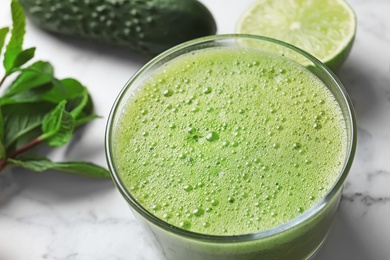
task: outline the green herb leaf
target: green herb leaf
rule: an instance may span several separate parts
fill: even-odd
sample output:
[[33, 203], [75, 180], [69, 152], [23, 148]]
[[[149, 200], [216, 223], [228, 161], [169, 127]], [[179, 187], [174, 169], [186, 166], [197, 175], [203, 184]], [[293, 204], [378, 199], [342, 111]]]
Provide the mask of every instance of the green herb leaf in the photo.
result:
[[20, 67], [29, 61], [34, 57], [35, 53], [35, 47], [27, 49], [26, 49], [20, 52], [16, 58], [14, 62], [13, 67], [18, 68], [16, 67]]
[[11, 8], [13, 25], [11, 32], [12, 33], [11, 38], [7, 45], [3, 63], [6, 71], [6, 75], [9, 75], [14, 67], [15, 61], [20, 53], [22, 52], [22, 48], [25, 31], [25, 18], [23, 10], [21, 6], [17, 0], [13, 0], [11, 4]]
[[5, 93], [4, 92], [4, 97], [9, 97], [21, 92], [41, 86], [53, 82], [53, 78], [54, 70], [51, 64], [47, 62], [39, 61], [34, 63], [28, 67], [20, 70], [21, 74], [15, 79], [7, 89]]
[[[58, 80], [51, 76], [39, 73], [35, 71], [33, 72], [29, 70], [27, 71], [23, 70], [21, 75], [14, 81], [16, 81], [6, 93], [3, 98], [0, 98], [0, 104], [10, 104], [28, 102], [36, 102], [45, 101], [57, 104], [64, 100], [72, 101], [67, 106], [67, 111], [71, 111], [80, 105], [80, 100], [82, 100], [84, 96], [88, 95], [87, 89], [75, 79], [68, 79]], [[88, 100], [86, 100], [82, 106], [81, 111], [87, 104]], [[33, 81], [28, 81], [29, 78]]]
[[60, 102], [56, 108], [43, 119], [42, 126], [42, 130], [43, 134], [39, 137], [41, 141], [42, 140], [47, 140], [50, 147], [51, 146], [61, 146], [67, 143], [71, 139], [74, 129], [74, 120], [70, 113], [65, 110], [66, 100]]
[[93, 107], [93, 103], [91, 97], [88, 92], [86, 88], [79, 82], [77, 80], [68, 78], [69, 79], [60, 80], [66, 90], [69, 99], [65, 110], [70, 111], [72, 116], [75, 120], [75, 127], [88, 122], [94, 119], [98, 118], [98, 116], [94, 114]]
[[15, 141], [25, 135], [29, 135], [30, 138], [23, 138], [29, 141], [39, 136], [31, 136], [28, 134], [32, 131], [37, 128], [41, 129], [42, 122], [47, 113], [53, 109], [55, 105], [45, 102], [41, 102], [39, 103], [26, 103], [2, 106], [2, 112], [4, 119], [4, 141], [7, 153], [11, 153], [14, 149], [12, 147]]
[[[63, 80], [58, 80], [55, 82], [53, 82], [54, 86], [54, 88], [53, 88], [43, 96], [42, 97], [44, 100], [55, 103], [58, 103], [65, 99], [69, 101], [78, 97], [82, 96], [84, 91], [87, 91], [85, 87], [75, 79], [61, 79]], [[72, 110], [68, 108], [68, 104], [67, 107], [66, 111], [70, 111]]]
[[81, 125], [89, 122], [95, 119], [100, 118], [102, 117], [99, 116], [94, 114], [92, 115], [80, 117], [75, 121], [75, 127], [77, 127]]
[[2, 48], [3, 48], [6, 36], [8, 34], [9, 30], [9, 28], [7, 27], [3, 27], [5, 28], [1, 28], [0, 31], [0, 53], [1, 55]]
[[19, 158], [17, 159], [9, 159], [9, 161], [12, 165], [24, 167], [24, 168], [35, 171], [40, 172], [48, 170], [56, 170], [83, 176], [89, 177], [106, 178], [110, 178], [110, 173], [104, 168], [97, 165], [91, 163], [81, 162], [53, 162], [46, 158]]
[[70, 78], [65, 78], [60, 81], [63, 87], [66, 91], [67, 100], [68, 99], [72, 99], [78, 97], [84, 96], [85, 92], [87, 92], [88, 93], [86, 88], [78, 81], [76, 79]]
[[42, 134], [41, 127], [37, 127], [29, 131], [22, 135], [17, 139], [15, 141], [11, 148], [12, 148], [13, 151], [16, 151], [18, 149], [19, 149], [29, 143], [33, 140], [35, 140]]
[[76, 118], [80, 115], [84, 108], [87, 104], [89, 97], [88, 91], [85, 88], [81, 95], [80, 102], [72, 109], [71, 113], [74, 118]]
[[33, 103], [46, 101], [52, 103], [55, 105], [59, 103], [57, 102], [51, 102], [51, 100], [47, 100], [46, 95], [55, 87], [50, 83], [31, 89], [20, 92], [12, 96], [8, 97], [4, 97], [0, 98], [0, 105], [18, 104], [27, 103]]
[[79, 97], [70, 101], [68, 104], [68, 111], [72, 111], [75, 118], [75, 125], [78, 126], [85, 123], [97, 118], [99, 118], [98, 116], [94, 114], [94, 111], [93, 102], [89, 93], [85, 93], [82, 97]]

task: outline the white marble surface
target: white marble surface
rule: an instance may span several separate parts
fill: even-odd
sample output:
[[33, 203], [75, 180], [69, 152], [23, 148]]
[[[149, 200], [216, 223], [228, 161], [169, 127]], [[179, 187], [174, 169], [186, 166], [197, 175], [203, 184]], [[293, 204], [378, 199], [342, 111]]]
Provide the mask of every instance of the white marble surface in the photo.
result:
[[[61, 260], [84, 259], [163, 259], [161, 252], [135, 221], [125, 202], [115, 188], [111, 181], [93, 180], [54, 172], [36, 173], [16, 169], [0, 175], [0, 260], [45, 259]], [[349, 0], [358, 17], [358, 29], [355, 44], [347, 61], [338, 74], [351, 96], [357, 113], [358, 127], [358, 145], [356, 157], [328, 240], [317, 256], [318, 260], [336, 259], [379, 260], [390, 259], [390, 77], [390, 0]], [[97, 113], [104, 117], [88, 125], [70, 146], [51, 153], [54, 159], [75, 159], [90, 160], [105, 166], [103, 138], [106, 120], [112, 103], [122, 87], [135, 71], [143, 65], [146, 60], [139, 56], [103, 46], [97, 46], [59, 38], [42, 31], [28, 23], [25, 47], [37, 46], [37, 58], [51, 61], [55, 66], [57, 75], [61, 77], [76, 77], [89, 87], [96, 104]], [[251, 0], [242, 1], [228, 0], [203, 0], [213, 13], [219, 26], [219, 33], [232, 33], [239, 14]], [[9, 0], [0, 0], [0, 27], [10, 23]]]

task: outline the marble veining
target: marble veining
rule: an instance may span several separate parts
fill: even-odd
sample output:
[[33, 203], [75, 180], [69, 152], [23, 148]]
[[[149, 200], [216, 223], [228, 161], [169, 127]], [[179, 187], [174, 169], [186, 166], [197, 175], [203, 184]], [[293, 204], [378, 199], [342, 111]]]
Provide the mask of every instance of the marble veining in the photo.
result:
[[390, 202], [390, 196], [382, 197], [374, 197], [368, 194], [364, 194], [360, 192], [357, 192], [353, 194], [344, 194], [342, 197], [343, 204], [344, 202], [355, 203], [361, 203], [365, 206], [370, 206], [381, 203], [381, 204], [385, 204]]
[[[101, 259], [116, 260], [164, 260], [163, 255], [158, 245], [148, 234], [134, 217], [123, 199], [110, 181], [92, 180], [55, 172], [33, 173], [17, 169], [0, 174], [0, 260], [17, 260], [32, 259], [65, 260]], [[358, 145], [354, 162], [346, 183], [340, 205], [327, 241], [317, 256], [317, 260], [341, 259], [352, 260], [390, 260], [390, 159], [390, 0], [349, 0], [357, 15], [358, 27], [355, 44], [345, 64], [337, 73], [350, 95], [356, 111], [358, 130]], [[69, 147], [57, 150], [51, 154], [53, 159], [73, 159], [90, 160], [105, 166], [104, 146], [103, 141], [105, 124], [110, 108], [121, 88], [126, 82], [146, 60], [138, 55], [103, 46], [83, 43], [47, 34], [28, 22], [25, 47], [37, 46], [37, 58], [52, 61], [58, 75], [62, 77], [75, 77], [88, 86], [97, 105], [96, 110], [103, 118], [92, 123], [81, 132]], [[240, 14], [253, 0], [238, 1], [234, 0], [202, 0], [215, 16], [219, 29], [218, 33], [231, 33]], [[0, 28], [10, 22], [9, 0], [0, 0]]]

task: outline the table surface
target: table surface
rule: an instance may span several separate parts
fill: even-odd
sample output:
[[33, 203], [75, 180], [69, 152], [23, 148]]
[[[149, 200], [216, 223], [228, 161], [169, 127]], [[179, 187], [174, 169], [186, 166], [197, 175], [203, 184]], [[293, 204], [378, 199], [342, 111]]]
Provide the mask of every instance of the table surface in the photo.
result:
[[[55, 259], [59, 260], [84, 259], [163, 259], [162, 253], [153, 240], [148, 237], [131, 213], [125, 202], [110, 180], [94, 180], [55, 172], [33, 173], [17, 169], [0, 174], [0, 260], [36, 259]], [[349, 58], [337, 74], [349, 92], [356, 110], [358, 126], [358, 144], [356, 156], [328, 239], [316, 258], [320, 260], [331, 259], [390, 259], [390, 117], [390, 0], [349, 0], [358, 17], [358, 28], [355, 43]], [[147, 60], [140, 56], [113, 48], [65, 39], [47, 33], [28, 23], [24, 47], [37, 46], [37, 58], [53, 62], [58, 77], [75, 77], [88, 87], [96, 104], [96, 112], [103, 117], [86, 126], [67, 147], [53, 151], [51, 158], [61, 160], [87, 160], [105, 166], [104, 141], [105, 124], [112, 104], [123, 85]], [[218, 33], [232, 33], [239, 15], [252, 0], [239, 1], [231, 0], [202, 0], [214, 15], [219, 28]], [[0, 0], [0, 28], [10, 23], [9, 0]]]

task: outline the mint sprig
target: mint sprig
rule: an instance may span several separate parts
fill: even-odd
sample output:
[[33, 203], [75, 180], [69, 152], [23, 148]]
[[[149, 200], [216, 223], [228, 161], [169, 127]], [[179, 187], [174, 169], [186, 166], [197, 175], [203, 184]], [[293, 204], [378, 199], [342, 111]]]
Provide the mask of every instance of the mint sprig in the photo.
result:
[[11, 34], [3, 55], [3, 65], [6, 73], [0, 80], [0, 89], [7, 82], [10, 75], [14, 74], [14, 80], [8, 84], [7, 88], [2, 90], [2, 96], [0, 96], [0, 173], [7, 167], [19, 166], [30, 170], [39, 172], [49, 170], [54, 170], [92, 177], [110, 177], [109, 172], [104, 168], [88, 162], [55, 162], [33, 153], [33, 148], [39, 145], [46, 145], [50, 147], [59, 147], [69, 143], [76, 129], [82, 125], [98, 117], [93, 110], [93, 103], [87, 88], [74, 78], [59, 79], [55, 77], [53, 66], [47, 61], [37, 61], [28, 66], [24, 65], [34, 57], [35, 48], [23, 49], [23, 42], [25, 31], [25, 18], [22, 7], [16, 0], [12, 0], [11, 7], [13, 26], [11, 30], [7, 28], [0, 28], [0, 55], [4, 49], [6, 37]]

